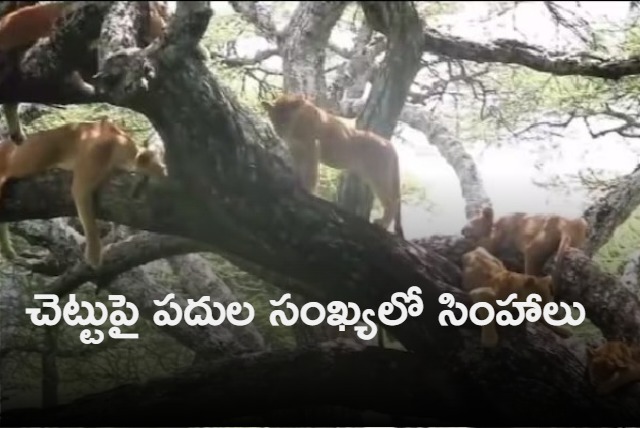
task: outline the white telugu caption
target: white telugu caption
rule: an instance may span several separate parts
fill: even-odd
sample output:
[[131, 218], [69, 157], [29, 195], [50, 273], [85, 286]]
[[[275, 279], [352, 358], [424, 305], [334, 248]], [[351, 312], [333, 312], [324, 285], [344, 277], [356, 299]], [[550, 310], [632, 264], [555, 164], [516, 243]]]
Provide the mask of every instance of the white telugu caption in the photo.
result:
[[[461, 317], [457, 319], [451, 309], [441, 310], [438, 320], [441, 326], [449, 326], [447, 325], [459, 326], [465, 323], [468, 318], [474, 325], [484, 326], [494, 321], [501, 326], [518, 326], [525, 321], [536, 322], [543, 318], [549, 325], [560, 326], [567, 324], [574, 327], [580, 325], [585, 319], [586, 315], [584, 307], [576, 301], [570, 306], [564, 302], [559, 303], [551, 302], [540, 306], [542, 299], [540, 295], [534, 293], [529, 295], [525, 302], [513, 302], [517, 297], [517, 293], [512, 293], [504, 300], [496, 300], [496, 304], [506, 308], [496, 312], [493, 305], [487, 302], [477, 302], [468, 309], [464, 304], [457, 302], [451, 293], [444, 293], [439, 296], [439, 303], [451, 308], [457, 308], [461, 313]], [[480, 308], [487, 310], [487, 318], [481, 319], [477, 316], [477, 312]], [[552, 317], [558, 314], [561, 307], [565, 310], [565, 317], [559, 320]], [[572, 306], [579, 311], [578, 319], [573, 319], [571, 306]], [[518, 309], [518, 317], [514, 318], [511, 309]]]
[[[26, 314], [30, 315], [32, 324], [39, 326], [55, 326], [62, 320], [70, 326], [84, 326], [101, 327], [108, 319], [113, 326], [107, 332], [112, 339], [139, 339], [139, 333], [122, 333], [120, 326], [133, 326], [139, 318], [138, 308], [131, 302], [127, 302], [124, 295], [110, 295], [109, 300], [113, 309], [110, 314], [105, 304], [98, 302], [77, 301], [75, 294], [70, 294], [68, 302], [61, 308], [59, 304], [59, 297], [54, 294], [35, 294], [33, 299], [42, 301], [42, 308], [26, 308]], [[332, 301], [326, 307], [316, 302], [308, 302], [299, 309], [293, 302], [287, 302], [291, 297], [291, 293], [286, 293], [278, 300], [269, 300], [270, 304], [275, 307], [284, 305], [290, 312], [289, 318], [282, 309], [272, 310], [269, 319], [272, 326], [291, 326], [299, 320], [308, 326], [316, 326], [324, 321], [331, 326], [338, 326], [340, 331], [345, 331], [345, 326], [353, 326], [355, 332], [362, 340], [371, 340], [376, 336], [378, 328], [375, 322], [369, 319], [377, 314], [373, 309], [361, 310], [356, 303], [350, 302]], [[253, 321], [255, 314], [253, 306], [249, 303], [232, 302], [225, 306], [218, 302], [211, 302], [210, 296], [203, 296], [199, 300], [187, 299], [187, 304], [184, 309], [176, 302], [170, 301], [175, 298], [175, 294], [171, 293], [161, 300], [153, 300], [154, 305], [161, 307], [168, 305], [174, 315], [163, 309], [154, 312], [153, 321], [158, 326], [174, 326], [184, 321], [188, 326], [219, 326], [226, 320], [234, 326], [244, 326]], [[378, 322], [390, 326], [396, 326], [406, 321], [409, 316], [416, 317], [422, 314], [424, 306], [419, 296], [422, 292], [418, 286], [411, 286], [406, 293], [400, 292], [393, 293], [389, 302], [382, 302], [377, 311]], [[80, 341], [84, 344], [99, 344], [103, 342], [105, 334], [102, 330], [86, 328], [80, 332]], [[313, 308], [320, 313], [315, 319], [309, 317], [308, 311]], [[397, 308], [400, 312], [400, 317], [394, 320], [388, 318]], [[247, 314], [244, 319], [236, 319], [245, 309]], [[219, 309], [219, 317], [214, 317], [213, 308]], [[86, 310], [87, 316], [80, 316], [81, 309]], [[349, 308], [353, 311], [353, 318], [348, 317]], [[363, 322], [366, 326], [354, 326], [359, 322]], [[49, 313], [42, 313], [47, 308]], [[124, 312], [125, 307], [130, 314]]]
[[[572, 318], [571, 306], [563, 302], [559, 305], [551, 302], [541, 307], [542, 298], [536, 294], [530, 294], [525, 302], [513, 302], [518, 296], [514, 293], [504, 300], [496, 300], [498, 306], [511, 307], [496, 312], [491, 304], [484, 302], [474, 303], [469, 310], [464, 304], [457, 302], [451, 293], [442, 293], [439, 298], [439, 303], [459, 310], [462, 316], [457, 319], [451, 309], [441, 310], [438, 320], [441, 326], [460, 326], [468, 320], [479, 326], [487, 325], [494, 320], [501, 326], [517, 326], [525, 321], [534, 322], [544, 318], [547, 323], [556, 326], [566, 325], [579, 326], [585, 319], [585, 308], [577, 302], [572, 305], [580, 313], [577, 320]], [[42, 308], [27, 308], [26, 313], [35, 326], [55, 326], [62, 320], [70, 326], [102, 326], [108, 319], [113, 326], [107, 332], [112, 339], [139, 339], [139, 333], [122, 333], [120, 326], [133, 326], [139, 318], [138, 307], [121, 295], [110, 295], [111, 306], [115, 309], [110, 314], [105, 304], [98, 302], [77, 301], [75, 294], [70, 294], [68, 302], [61, 309], [58, 296], [54, 294], [34, 294], [34, 300], [42, 300]], [[272, 326], [292, 326], [299, 320], [308, 326], [316, 326], [325, 321], [329, 326], [336, 326], [343, 332], [346, 326], [352, 326], [358, 337], [364, 340], [371, 340], [377, 335], [378, 327], [370, 318], [377, 314], [371, 309], [361, 310], [355, 302], [332, 301], [326, 307], [317, 302], [306, 303], [301, 309], [291, 302], [287, 302], [292, 296], [287, 292], [278, 300], [269, 300], [271, 306], [278, 307], [284, 304], [291, 313], [289, 318], [281, 308], [271, 312], [269, 319]], [[210, 302], [210, 296], [203, 296], [198, 300], [188, 299], [185, 309], [173, 301], [175, 294], [171, 293], [161, 300], [153, 300], [154, 305], [161, 307], [168, 305], [174, 312], [173, 317], [164, 309], [154, 312], [153, 321], [158, 326], [174, 326], [183, 321], [189, 326], [219, 326], [226, 320], [234, 326], [244, 326], [253, 321], [255, 314], [253, 306], [248, 303], [231, 302], [226, 306], [218, 302]], [[379, 322], [388, 326], [396, 326], [406, 321], [409, 316], [416, 317], [422, 314], [424, 307], [419, 295], [423, 293], [419, 287], [411, 286], [407, 293], [399, 292], [393, 293], [389, 302], [384, 302], [378, 307], [377, 315]], [[102, 330], [85, 328], [80, 333], [80, 341], [85, 344], [101, 344], [105, 335]], [[567, 312], [565, 318], [558, 320], [551, 318], [559, 312], [561, 306]], [[476, 313], [481, 307], [489, 313], [485, 319], [480, 319]], [[309, 318], [308, 311], [313, 308], [320, 312], [316, 319]], [[400, 310], [400, 317], [394, 320], [388, 318], [396, 308]], [[510, 308], [518, 309], [519, 317], [513, 318]], [[53, 316], [41, 313], [45, 307], [53, 311]], [[246, 309], [247, 317], [243, 319], [235, 318]], [[82, 307], [87, 311], [87, 316], [78, 315]], [[219, 317], [214, 317], [212, 308], [218, 309]], [[348, 309], [353, 310], [353, 317], [349, 319]], [[100, 318], [96, 318], [96, 308], [100, 313]], [[359, 322], [363, 322], [366, 326], [355, 326]], [[124, 310], [118, 308], [129, 309], [129, 317]]]

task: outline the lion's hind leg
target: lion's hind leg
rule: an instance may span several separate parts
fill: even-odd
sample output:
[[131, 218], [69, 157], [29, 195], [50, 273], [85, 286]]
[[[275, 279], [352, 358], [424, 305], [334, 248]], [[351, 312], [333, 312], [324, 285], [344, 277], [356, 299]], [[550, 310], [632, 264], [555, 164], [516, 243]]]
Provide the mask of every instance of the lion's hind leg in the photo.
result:
[[391, 224], [397, 217], [400, 206], [400, 196], [397, 192], [394, 180], [394, 170], [390, 167], [385, 168], [381, 168], [376, 171], [367, 171], [366, 175], [361, 174], [379, 201], [383, 209], [382, 217], [372, 221], [387, 231]]

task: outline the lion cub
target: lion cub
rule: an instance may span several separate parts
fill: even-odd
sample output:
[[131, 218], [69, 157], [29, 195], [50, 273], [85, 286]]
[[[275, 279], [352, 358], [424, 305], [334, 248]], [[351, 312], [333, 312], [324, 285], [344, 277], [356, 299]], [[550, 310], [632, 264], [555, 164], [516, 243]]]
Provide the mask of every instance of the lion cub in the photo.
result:
[[[464, 254], [462, 258], [463, 278], [463, 287], [469, 294], [473, 303], [484, 302], [491, 304], [496, 312], [505, 308], [497, 305], [497, 300], [505, 300], [513, 293], [517, 294], [516, 302], [525, 302], [528, 296], [534, 293], [541, 297], [540, 306], [553, 301], [554, 290], [552, 276], [539, 277], [508, 271], [500, 260], [489, 253], [485, 248], [479, 247]], [[481, 340], [482, 345], [486, 347], [496, 347], [498, 340], [497, 325], [494, 318], [492, 322], [482, 327]], [[562, 337], [571, 337], [571, 332], [563, 327], [549, 325], [542, 318], [541, 320], [546, 326]], [[487, 312], [481, 309], [478, 315], [482, 318], [486, 318]]]
[[519, 212], [509, 214], [500, 218], [494, 223], [494, 214], [492, 208], [486, 207], [462, 228], [461, 232], [464, 237], [472, 240], [493, 254], [502, 249], [513, 249], [522, 253], [524, 257], [524, 273], [531, 275], [541, 275], [545, 263], [554, 252], [556, 253], [555, 262], [559, 262], [568, 248], [582, 249], [586, 241], [588, 228], [586, 220], [579, 218], [570, 219], [558, 215], [530, 214]]
[[588, 372], [589, 378], [591, 383], [599, 394], [609, 394], [618, 389], [628, 384], [635, 382], [640, 382], [640, 346], [629, 345], [620, 341], [610, 341], [605, 343], [597, 348], [587, 348]]
[[370, 131], [360, 130], [355, 127], [355, 120], [333, 115], [318, 107], [302, 96], [285, 94], [276, 99], [273, 103], [263, 101], [261, 105], [266, 110], [276, 132], [289, 146], [297, 175], [305, 189], [311, 193], [315, 191], [317, 183], [318, 164], [320, 162], [334, 169], [347, 170], [358, 176], [367, 183], [380, 201], [383, 208], [383, 217], [373, 221], [386, 230], [393, 220], [395, 233], [400, 237], [404, 237], [401, 221], [401, 191], [398, 155], [390, 141]]
[[[156, 152], [145, 147], [138, 148], [130, 136], [105, 117], [97, 121], [69, 123], [53, 129], [37, 132], [28, 136], [22, 144], [17, 145], [9, 139], [0, 143], [0, 191], [7, 180], [12, 178], [17, 179], [29, 177], [51, 169], [58, 168], [73, 172], [71, 191], [86, 239], [85, 260], [91, 267], [98, 268], [102, 262], [102, 249], [93, 202], [93, 196], [98, 187], [106, 180], [111, 172], [117, 169], [135, 171], [154, 177], [167, 177], [167, 171], [164, 161]], [[6, 256], [15, 257], [6, 224], [1, 224], [0, 245]]]

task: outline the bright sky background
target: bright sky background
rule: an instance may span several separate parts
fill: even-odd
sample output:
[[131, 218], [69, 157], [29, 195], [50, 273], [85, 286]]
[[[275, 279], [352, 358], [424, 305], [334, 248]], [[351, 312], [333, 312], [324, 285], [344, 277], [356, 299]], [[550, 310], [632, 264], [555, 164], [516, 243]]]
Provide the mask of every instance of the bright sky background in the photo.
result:
[[[537, 157], [529, 148], [541, 142], [524, 142], [516, 147], [503, 147], [471, 151], [497, 214], [513, 211], [555, 212], [567, 215], [580, 214], [587, 202], [584, 193], [574, 192], [568, 197], [561, 193], [540, 188], [531, 183], [532, 178], [539, 173], [534, 167]], [[400, 153], [402, 170], [418, 177], [426, 188], [430, 199], [436, 206], [430, 213], [422, 208], [404, 205], [403, 220], [405, 232], [408, 238], [421, 237], [439, 233], [457, 233], [465, 222], [463, 201], [458, 180], [453, 170], [421, 133], [409, 130], [403, 133], [403, 138], [410, 141], [411, 147], [397, 144]], [[569, 42], [576, 38], [566, 30], [556, 28], [541, 2], [523, 2], [515, 11], [485, 24], [475, 23], [479, 17], [486, 15], [487, 2], [461, 2], [465, 4], [463, 10], [447, 21], [440, 20], [437, 27], [443, 31], [479, 41], [501, 38], [517, 39], [552, 49], [566, 50]], [[559, 145], [551, 161], [546, 162], [545, 169], [557, 172], [575, 173], [586, 167], [599, 168], [621, 174], [629, 173], [638, 162], [638, 151], [633, 151], [622, 138], [612, 134], [593, 140], [582, 124], [577, 122], [564, 131], [564, 138], [554, 139]], [[628, 2], [583, 2], [578, 10], [573, 2], [560, 2], [565, 8], [576, 10], [590, 22], [621, 22], [627, 14]], [[254, 51], [263, 49], [268, 46], [262, 38], [245, 38], [237, 44], [239, 54], [250, 56]], [[211, 2], [216, 14], [234, 13], [227, 2]], [[351, 45], [351, 39], [334, 35], [333, 40], [339, 44]], [[274, 58], [265, 64], [270, 68], [280, 67], [280, 58]]]

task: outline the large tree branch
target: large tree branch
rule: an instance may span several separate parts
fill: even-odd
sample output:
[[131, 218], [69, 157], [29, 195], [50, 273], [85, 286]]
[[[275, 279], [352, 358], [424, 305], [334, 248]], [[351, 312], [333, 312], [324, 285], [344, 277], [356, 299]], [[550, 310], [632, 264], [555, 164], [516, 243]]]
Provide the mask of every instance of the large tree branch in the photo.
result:
[[282, 56], [283, 88], [285, 92], [298, 93], [315, 96], [321, 106], [326, 96], [326, 82], [324, 68], [327, 44], [332, 31], [347, 5], [348, 1], [314, 1], [312, 2], [300, 2], [283, 33], [280, 46], [280, 52]]
[[362, 112], [357, 121], [358, 127], [363, 127], [369, 129], [386, 138], [391, 138], [398, 119], [404, 106], [409, 89], [421, 67], [420, 61], [422, 54], [420, 42], [415, 39], [421, 31], [421, 22], [416, 11], [410, 2], [368, 2], [360, 2], [368, 23], [372, 29], [381, 33], [387, 37], [387, 48], [385, 58], [380, 71], [372, 83], [372, 90]]
[[60, 103], [84, 103], [97, 101], [99, 98], [72, 84], [68, 78], [71, 72], [79, 70], [90, 76], [95, 70], [94, 57], [91, 53], [90, 43], [100, 36], [100, 24], [112, 2], [75, 2], [74, 10], [56, 30], [52, 36], [42, 39], [26, 51], [20, 63], [20, 67], [0, 82], [0, 102], [43, 102], [52, 101]]
[[[368, 25], [372, 29], [386, 35], [385, 58], [373, 80], [370, 93], [362, 111], [357, 117], [356, 126], [362, 129], [368, 129], [387, 139], [391, 139], [411, 85], [421, 66], [422, 49], [416, 39], [421, 33], [421, 22], [412, 3], [408, 2], [360, 2]], [[368, 220], [373, 206], [373, 194], [370, 187], [355, 173], [342, 173], [338, 185], [337, 204]]]
[[198, 244], [190, 240], [169, 236], [163, 236], [144, 232], [130, 237], [128, 239], [110, 244], [105, 247], [104, 264], [98, 269], [93, 269], [86, 264], [82, 258], [76, 264], [68, 269], [65, 273], [54, 280], [48, 287], [47, 292], [63, 296], [88, 281], [108, 277], [112, 277], [135, 267], [161, 258], [205, 250], [207, 246]]
[[[162, 256], [185, 252], [202, 250], [205, 246], [195, 242], [176, 237], [160, 236], [145, 232], [132, 236], [111, 246], [108, 262], [101, 269], [95, 270], [89, 269], [82, 261], [76, 262], [79, 244], [77, 235], [71, 228], [59, 220], [42, 223], [42, 227], [32, 225], [21, 232], [48, 232], [56, 241], [54, 251], [58, 259], [66, 270], [64, 274], [51, 282], [43, 292], [61, 295], [89, 280], [97, 281], [103, 278], [111, 278], [107, 289], [113, 294], [122, 294], [139, 308], [142, 317], [151, 320], [158, 308], [151, 303], [155, 299], [160, 300], [173, 291], [154, 280], [152, 270], [160, 267], [145, 264]], [[167, 326], [159, 328], [199, 355], [209, 357], [230, 354], [236, 354], [264, 349], [264, 344], [261, 337], [252, 324], [241, 329], [225, 321], [221, 326], [195, 327], [187, 325], [183, 322], [173, 327]], [[237, 300], [228, 288], [219, 278], [210, 276], [214, 273], [199, 260], [196, 254], [189, 258], [175, 260], [174, 265], [183, 282], [193, 282], [200, 285], [200, 291], [188, 296], [197, 300], [203, 295], [207, 294], [212, 296], [213, 301], [219, 301], [225, 304]], [[182, 308], [186, 307], [186, 299], [178, 294], [175, 300]]]
[[260, 34], [269, 40], [278, 42], [279, 33], [278, 33], [270, 11], [263, 5], [256, 1], [229, 1], [229, 3], [235, 11], [241, 15], [245, 20], [254, 25]]
[[560, 75], [579, 75], [597, 77], [616, 80], [622, 77], [640, 73], [640, 57], [624, 59], [603, 60], [580, 54], [570, 55], [546, 51], [545, 49], [518, 41], [501, 39], [486, 44], [450, 35], [445, 35], [434, 29], [425, 29], [422, 39], [424, 51], [456, 59], [468, 60], [481, 63], [488, 62], [522, 65], [537, 71]]
[[143, 33], [142, 31], [144, 19], [142, 15], [142, 11], [141, 2], [125, 1], [116, 1], [111, 3], [110, 7], [103, 20], [97, 50], [98, 68], [100, 69], [106, 59], [124, 49], [140, 46], [143, 38]]
[[403, 122], [424, 133], [430, 143], [437, 148], [442, 156], [454, 170], [459, 180], [463, 198], [465, 202], [465, 214], [468, 219], [477, 214], [481, 208], [491, 202], [485, 190], [480, 173], [472, 157], [468, 154], [460, 141], [454, 137], [450, 131], [441, 123], [441, 119], [434, 114], [428, 114], [425, 108], [412, 104], [407, 104], [404, 108], [400, 117]]
[[611, 237], [617, 228], [619, 226], [626, 221], [640, 203], [640, 168], [636, 168], [633, 172], [623, 179], [612, 189], [605, 195], [587, 208], [583, 214], [589, 225], [589, 235], [585, 253], [589, 255], [595, 254]]
[[[217, 358], [227, 355], [236, 355], [261, 349], [257, 342], [251, 338], [249, 330], [245, 335], [237, 336], [229, 329], [230, 325], [227, 321], [219, 326], [189, 326], [182, 320], [179, 324], [172, 326], [158, 326], [157, 328], [197, 354], [209, 358]], [[187, 297], [197, 300], [202, 296], [182, 296], [169, 288], [158, 284], [154, 279], [149, 268], [144, 266], [124, 272], [109, 284], [108, 288], [109, 294], [122, 294], [138, 308], [141, 317], [151, 321], [155, 313], [161, 309], [153, 304], [153, 300], [163, 300], [170, 292], [175, 294], [174, 302], [184, 309], [187, 305]], [[247, 326], [251, 331], [256, 329], [252, 326]], [[182, 280], [189, 281], [190, 277]]]
[[0, 288], [0, 310], [3, 314], [0, 318], [0, 342], [2, 345], [0, 348], [0, 361], [14, 348], [19, 346], [20, 336], [26, 302], [24, 296], [24, 291], [28, 286], [28, 272], [19, 266], [14, 269], [0, 272], [0, 283], [3, 285]]
[[[557, 288], [559, 297], [568, 302], [579, 302], [584, 306], [587, 318], [600, 329], [605, 337], [611, 340], [618, 339], [625, 339], [632, 342], [640, 342], [640, 297], [635, 289], [624, 284], [616, 277], [603, 271], [586, 256], [579, 251], [573, 250], [568, 256], [558, 277]], [[552, 272], [551, 267], [548, 272]]]
[[[187, 254], [180, 256], [175, 256], [168, 259], [168, 263], [176, 277], [179, 278], [186, 295], [196, 300], [203, 296], [210, 296], [212, 302], [219, 302], [224, 305], [240, 301], [231, 289], [214, 271], [209, 261], [199, 254]], [[255, 324], [251, 324], [244, 326], [236, 326], [226, 320], [219, 326], [227, 329], [235, 343], [229, 344], [243, 352], [263, 350], [267, 347]], [[199, 357], [208, 357], [208, 355], [200, 354]]]
[[[313, 424], [322, 424], [327, 416], [334, 421], [345, 413], [326, 412], [326, 407], [339, 405], [349, 409], [370, 409], [378, 412], [413, 416], [419, 420], [442, 417], [446, 419], [460, 410], [460, 403], [465, 403], [466, 411], [479, 412], [485, 403], [481, 396], [473, 397], [469, 388], [466, 398], [459, 388], [427, 359], [403, 352], [370, 348], [362, 350], [358, 347], [324, 346], [315, 350], [291, 351], [258, 354], [225, 360], [192, 370], [179, 376], [156, 380], [142, 385], [127, 385], [47, 411], [25, 410], [3, 412], [3, 422], [9, 425], [24, 424], [31, 425], [46, 421], [58, 425], [86, 424], [99, 412], [102, 424], [113, 425], [131, 424], [138, 425], [181, 425], [202, 421], [205, 425], [215, 421], [219, 424], [241, 420], [245, 422], [266, 420], [269, 414], [303, 407], [313, 412], [306, 418], [299, 414], [291, 422], [313, 419]], [[254, 398], [249, 409], [237, 403], [247, 403], [247, 392]], [[388, 400], [388, 391], [398, 391], [394, 400]], [[215, 403], [215, 413], [211, 413], [211, 403]], [[181, 403], [179, 413], [175, 407], [177, 402]], [[335, 388], [344, 384], [349, 388]], [[256, 415], [247, 420], [247, 414]]]
[[[437, 147], [443, 157], [452, 167], [459, 178], [463, 197], [466, 203], [465, 211], [467, 217], [475, 215], [480, 207], [490, 202], [485, 190], [478, 170], [473, 160], [466, 151], [461, 142], [454, 138], [451, 134], [433, 114], [428, 114], [426, 110], [417, 105], [406, 104], [400, 115], [400, 120], [425, 134], [430, 143]], [[335, 103], [340, 102], [341, 114], [349, 116], [357, 115], [366, 102], [366, 98], [362, 98], [365, 91], [365, 86], [371, 77], [372, 71], [371, 65], [377, 55], [383, 52], [385, 46], [381, 37], [370, 43], [371, 35], [371, 30], [365, 22], [356, 37], [354, 49], [354, 54], [349, 61], [340, 68], [337, 76], [330, 88], [330, 98]], [[369, 211], [363, 210], [365, 215]]]
[[[366, 84], [374, 73], [375, 58], [380, 54], [384, 52], [386, 45], [384, 37], [377, 37], [372, 41], [373, 32], [365, 20], [355, 37], [353, 52], [349, 60], [339, 67], [335, 78], [330, 87], [328, 97], [332, 102], [340, 107], [341, 115], [351, 117], [358, 115], [353, 113], [353, 109], [351, 105], [354, 99], [361, 99], [365, 91]], [[363, 106], [366, 100], [362, 101]]]
[[626, 263], [620, 266], [620, 280], [622, 284], [631, 289], [640, 292], [640, 250], [635, 250], [632, 254], [628, 256]]

